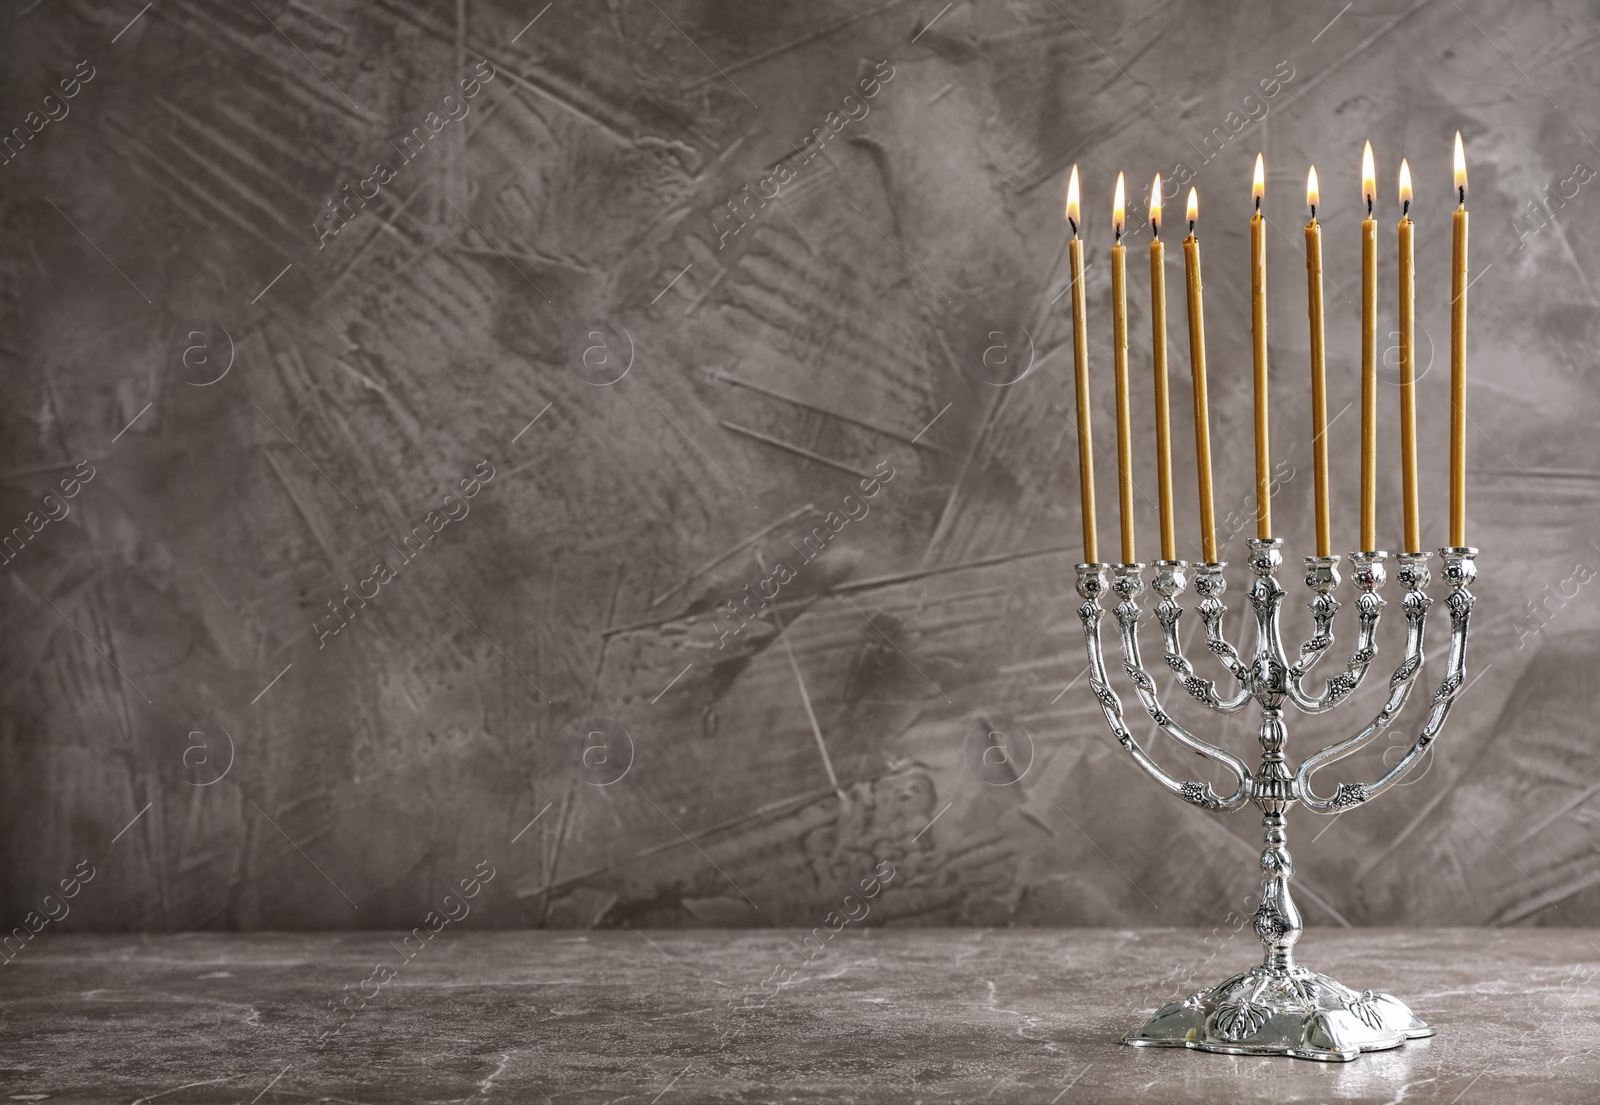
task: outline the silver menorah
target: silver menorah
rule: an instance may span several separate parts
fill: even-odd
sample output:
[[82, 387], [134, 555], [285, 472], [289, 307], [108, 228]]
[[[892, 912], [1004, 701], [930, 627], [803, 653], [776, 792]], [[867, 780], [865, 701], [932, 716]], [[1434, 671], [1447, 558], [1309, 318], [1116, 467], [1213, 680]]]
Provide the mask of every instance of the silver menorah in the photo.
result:
[[[1359, 688], [1376, 655], [1375, 634], [1382, 610], [1387, 552], [1351, 553], [1359, 623], [1356, 646], [1344, 672], [1328, 680], [1318, 695], [1306, 691], [1306, 676], [1333, 644], [1332, 625], [1338, 609], [1339, 556], [1305, 557], [1314, 632], [1290, 664], [1280, 634], [1282, 540], [1250, 539], [1251, 603], [1256, 619], [1254, 658], [1247, 664], [1224, 636], [1224, 563], [1195, 565], [1195, 589], [1207, 647], [1227, 668], [1236, 687], [1224, 697], [1212, 680], [1199, 677], [1181, 649], [1179, 625], [1187, 562], [1155, 561], [1156, 616], [1164, 635], [1164, 659], [1190, 696], [1220, 715], [1236, 713], [1253, 701], [1260, 707], [1261, 766], [1253, 773], [1243, 760], [1187, 731], [1164, 710], [1142, 658], [1138, 638], [1145, 564], [1078, 564], [1076, 578], [1092, 688], [1117, 739], [1163, 788], [1208, 811], [1235, 811], [1252, 800], [1263, 813], [1265, 846], [1260, 858], [1263, 885], [1253, 929], [1266, 948], [1263, 963], [1164, 1007], [1124, 1042], [1134, 1045], [1183, 1047], [1218, 1052], [1349, 1062], [1362, 1052], [1389, 1049], [1436, 1031], [1388, 993], [1358, 991], [1295, 963], [1293, 949], [1304, 927], [1289, 890], [1294, 867], [1286, 845], [1285, 812], [1297, 802], [1319, 813], [1336, 816], [1392, 788], [1423, 757], [1443, 727], [1463, 681], [1477, 549], [1441, 548], [1452, 634], [1446, 672], [1417, 736], [1403, 757], [1375, 782], [1338, 784], [1330, 798], [1318, 797], [1310, 782], [1314, 771], [1360, 750], [1392, 724], [1409, 697], [1423, 667], [1431, 553], [1403, 553], [1396, 556], [1406, 618], [1405, 654], [1390, 678], [1388, 698], [1374, 717], [1358, 731], [1304, 759], [1292, 773], [1285, 763], [1285, 699], [1310, 715], [1331, 710]], [[1187, 781], [1169, 774], [1151, 758], [1126, 726], [1120, 699], [1109, 685], [1101, 644], [1100, 623], [1108, 570], [1121, 632], [1123, 667], [1151, 721], [1179, 744], [1223, 767], [1238, 783], [1233, 793], [1219, 797], [1208, 782]]]

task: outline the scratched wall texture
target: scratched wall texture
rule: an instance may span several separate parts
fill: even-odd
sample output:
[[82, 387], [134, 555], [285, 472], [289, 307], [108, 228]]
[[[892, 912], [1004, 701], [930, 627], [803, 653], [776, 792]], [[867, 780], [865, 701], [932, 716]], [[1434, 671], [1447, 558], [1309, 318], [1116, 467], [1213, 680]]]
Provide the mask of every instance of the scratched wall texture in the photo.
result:
[[[1459, 127], [1470, 149], [1473, 268], [1469, 537], [1483, 552], [1468, 696], [1424, 774], [1348, 818], [1290, 820], [1307, 924], [1600, 924], [1597, 688], [1596, 393], [1600, 15], [1591, 3], [1314, 3], [827, 2], [402, 0], [233, 3], [44, 0], [7, 6], [0, 69], [9, 160], [0, 169], [4, 528], [42, 523], [5, 565], [1, 751], [4, 924], [15, 925], [84, 860], [93, 869], [61, 929], [411, 928], [483, 860], [496, 874], [472, 906], [482, 926], [816, 925], [882, 863], [894, 865], [872, 917], [912, 924], [1214, 925], [1254, 891], [1258, 817], [1208, 815], [1161, 794], [1109, 736], [1087, 687], [1071, 572], [1080, 550], [1061, 194], [1073, 161], [1084, 173], [1103, 548], [1115, 542], [1107, 208], [1118, 168], [1141, 200], [1156, 169], [1201, 189], [1219, 514], [1229, 560], [1241, 560], [1250, 474], [1246, 229], [1250, 161], [1267, 152], [1278, 527], [1297, 558], [1312, 539], [1301, 183], [1315, 160], [1324, 189], [1336, 547], [1355, 545], [1359, 150], [1369, 137], [1379, 153], [1384, 334], [1394, 329], [1394, 176], [1403, 153], [1416, 168], [1425, 544], [1444, 545], [1450, 138]], [[1139, 203], [1129, 236], [1141, 553], [1156, 552], [1146, 223]], [[1198, 557], [1181, 260], [1169, 257], [1181, 553]], [[1400, 641], [1393, 606], [1375, 673], [1352, 707], [1290, 730], [1294, 755], [1352, 730], [1377, 708]], [[1384, 384], [1380, 538], [1398, 540], [1397, 390]], [[809, 562], [798, 544], [874, 472], [879, 490]], [[1012, 783], [974, 768], [968, 734], [1015, 729]], [[779, 596], [736, 634], [712, 613], [767, 581]], [[753, 195], [818, 127], [829, 138], [763, 206]], [[1354, 761], [1370, 777], [1397, 755], [1398, 736]], [[1248, 757], [1254, 733], [1236, 720], [1220, 739]], [[1158, 755], [1188, 772], [1187, 754], [1162, 739]]]

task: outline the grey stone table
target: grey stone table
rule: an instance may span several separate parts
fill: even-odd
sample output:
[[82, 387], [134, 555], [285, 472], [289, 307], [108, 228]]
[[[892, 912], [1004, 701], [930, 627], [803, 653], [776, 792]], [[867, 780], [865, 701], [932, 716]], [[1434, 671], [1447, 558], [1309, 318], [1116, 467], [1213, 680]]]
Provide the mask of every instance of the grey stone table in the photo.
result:
[[1304, 960], [1354, 986], [1392, 989], [1440, 1029], [1437, 1037], [1340, 1065], [1127, 1048], [1116, 1040], [1189, 974], [1208, 982], [1254, 961], [1259, 947], [1248, 932], [845, 929], [826, 943], [784, 930], [475, 933], [450, 927], [428, 942], [384, 933], [37, 937], [0, 970], [0, 1101], [191, 1102], [526, 1102], [851, 1101], [872, 1102], [1437, 1102], [1458, 1105], [1600, 1101], [1600, 934], [1583, 930], [1310, 931], [1300, 944]]

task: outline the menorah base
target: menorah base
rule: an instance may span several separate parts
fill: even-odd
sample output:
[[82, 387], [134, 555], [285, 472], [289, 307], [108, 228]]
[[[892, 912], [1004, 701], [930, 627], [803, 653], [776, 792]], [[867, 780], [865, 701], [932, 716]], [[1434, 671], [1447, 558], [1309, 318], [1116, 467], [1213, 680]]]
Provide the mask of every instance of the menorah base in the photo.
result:
[[1436, 1029], [1422, 1021], [1402, 1002], [1388, 994], [1352, 990], [1329, 977], [1301, 967], [1274, 970], [1262, 965], [1159, 1009], [1154, 1017], [1123, 1042], [1136, 1046], [1182, 1047], [1226, 1054], [1275, 1055], [1322, 1061], [1346, 1062], [1355, 1059], [1361, 1052], [1393, 1049], [1412, 1039], [1434, 1035]]

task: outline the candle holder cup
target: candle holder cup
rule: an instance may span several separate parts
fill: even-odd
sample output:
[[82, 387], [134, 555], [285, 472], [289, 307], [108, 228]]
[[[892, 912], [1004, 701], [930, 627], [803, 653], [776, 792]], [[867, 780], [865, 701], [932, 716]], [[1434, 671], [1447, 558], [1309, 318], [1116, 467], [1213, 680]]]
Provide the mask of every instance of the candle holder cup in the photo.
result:
[[[1381, 611], [1387, 552], [1350, 554], [1358, 617], [1357, 645], [1341, 673], [1327, 680], [1319, 694], [1308, 691], [1305, 678], [1333, 644], [1340, 556], [1304, 558], [1314, 631], [1291, 663], [1283, 644], [1279, 620], [1286, 592], [1277, 579], [1283, 560], [1281, 539], [1250, 539], [1250, 602], [1256, 625], [1254, 652], [1247, 663], [1223, 635], [1224, 563], [1193, 565], [1194, 585], [1207, 648], [1225, 667], [1234, 686], [1227, 692], [1197, 674], [1182, 650], [1179, 631], [1188, 564], [1179, 560], [1154, 563], [1155, 616], [1162, 628], [1164, 660], [1188, 695], [1220, 715], [1239, 712], [1253, 702], [1259, 709], [1260, 763], [1253, 772], [1245, 761], [1189, 732], [1164, 710], [1141, 654], [1138, 637], [1145, 564], [1078, 564], [1077, 583], [1092, 689], [1117, 740], [1162, 788], [1207, 811], [1229, 812], [1253, 802], [1262, 814], [1266, 841], [1260, 858], [1263, 885], [1253, 927], [1265, 948], [1263, 963], [1161, 1008], [1124, 1042], [1132, 1045], [1179, 1047], [1232, 1054], [1277, 1055], [1325, 1061], [1350, 1061], [1365, 1051], [1385, 1050], [1436, 1032], [1401, 1001], [1387, 993], [1355, 990], [1295, 963], [1293, 950], [1304, 926], [1290, 891], [1294, 867], [1286, 844], [1285, 813], [1297, 803], [1324, 815], [1337, 815], [1376, 798], [1406, 775], [1438, 736], [1462, 687], [1477, 549], [1441, 548], [1452, 636], [1446, 670], [1425, 718], [1406, 754], [1380, 778], [1365, 783], [1340, 782], [1328, 798], [1312, 790], [1312, 773], [1363, 748], [1394, 722], [1422, 671], [1427, 614], [1430, 610], [1428, 553], [1403, 553], [1395, 557], [1406, 622], [1405, 655], [1390, 677], [1388, 699], [1364, 727], [1289, 768], [1285, 756], [1285, 701], [1305, 713], [1323, 713], [1346, 701], [1363, 681], [1376, 654], [1374, 638]], [[1231, 793], [1218, 795], [1209, 782], [1189, 781], [1168, 773], [1149, 756], [1125, 723], [1121, 701], [1110, 686], [1101, 645], [1102, 601], [1108, 586], [1115, 596], [1125, 672], [1151, 721], [1178, 743], [1222, 767], [1236, 783]]]

